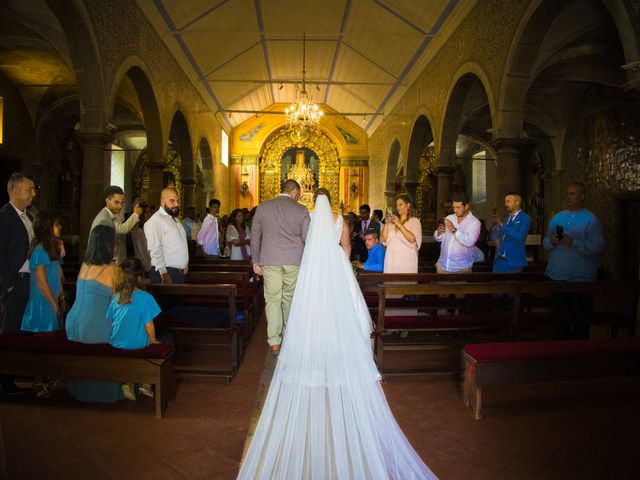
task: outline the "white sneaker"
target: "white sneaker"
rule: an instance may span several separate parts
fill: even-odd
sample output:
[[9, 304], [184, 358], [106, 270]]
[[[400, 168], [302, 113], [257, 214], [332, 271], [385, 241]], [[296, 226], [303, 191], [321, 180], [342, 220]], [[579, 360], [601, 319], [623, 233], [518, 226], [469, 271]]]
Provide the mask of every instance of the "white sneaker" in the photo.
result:
[[148, 384], [143, 384], [138, 388], [139, 393], [140, 393], [148, 397], [153, 398], [154, 396], [154, 391], [152, 390], [152, 386]]
[[121, 387], [124, 397], [129, 400], [133, 401], [137, 400], [132, 385], [125, 383], [121, 385]]

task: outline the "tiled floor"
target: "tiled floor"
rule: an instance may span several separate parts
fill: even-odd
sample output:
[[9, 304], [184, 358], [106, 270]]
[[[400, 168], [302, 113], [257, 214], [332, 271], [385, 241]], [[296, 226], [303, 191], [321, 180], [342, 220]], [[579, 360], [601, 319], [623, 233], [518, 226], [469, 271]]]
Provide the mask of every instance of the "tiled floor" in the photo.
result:
[[[385, 388], [391, 407], [409, 439], [434, 472], [442, 479], [640, 479], [640, 463], [637, 459], [640, 445], [640, 386], [638, 380], [589, 381], [494, 387], [485, 389], [482, 421], [473, 420], [470, 412], [462, 406], [459, 382], [450, 376], [393, 377]], [[242, 453], [267, 352], [263, 331], [257, 330], [240, 372], [229, 386], [220, 380], [192, 377], [180, 382], [175, 402], [168, 409], [162, 421], [154, 418], [152, 401], [145, 398], [110, 406], [79, 405], [60, 390], [49, 400], [39, 400], [30, 394], [17, 398], [0, 398], [0, 414], [9, 479], [234, 479]]]

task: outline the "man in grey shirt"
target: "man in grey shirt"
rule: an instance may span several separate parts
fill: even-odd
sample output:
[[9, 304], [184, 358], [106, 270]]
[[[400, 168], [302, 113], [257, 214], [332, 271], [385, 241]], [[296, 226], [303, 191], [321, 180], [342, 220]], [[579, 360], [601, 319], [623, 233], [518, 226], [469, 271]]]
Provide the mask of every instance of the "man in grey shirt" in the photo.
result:
[[259, 205], [252, 223], [251, 245], [254, 273], [264, 276], [264, 291], [268, 341], [274, 354], [278, 354], [282, 338], [282, 333], [287, 321], [302, 257], [310, 219], [307, 209], [297, 202], [301, 194], [300, 185], [294, 180], [288, 180], [284, 182], [280, 196]]

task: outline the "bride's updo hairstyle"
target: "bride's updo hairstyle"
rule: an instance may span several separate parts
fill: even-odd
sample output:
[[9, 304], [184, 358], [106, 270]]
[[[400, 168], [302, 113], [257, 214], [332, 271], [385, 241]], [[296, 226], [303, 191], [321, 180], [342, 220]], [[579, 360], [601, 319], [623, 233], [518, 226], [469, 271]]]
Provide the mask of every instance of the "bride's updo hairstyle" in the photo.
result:
[[314, 203], [315, 205], [318, 195], [322, 195], [326, 196], [329, 202], [329, 204], [331, 204], [331, 200], [329, 191], [325, 188], [322, 187], [315, 190], [314, 195]]

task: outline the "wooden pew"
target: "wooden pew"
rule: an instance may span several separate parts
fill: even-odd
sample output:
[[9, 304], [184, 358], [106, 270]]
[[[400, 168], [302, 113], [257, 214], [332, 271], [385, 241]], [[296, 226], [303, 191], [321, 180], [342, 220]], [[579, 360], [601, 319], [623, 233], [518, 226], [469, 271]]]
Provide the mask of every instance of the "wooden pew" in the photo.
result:
[[[160, 332], [167, 331], [171, 333], [174, 339], [176, 350], [174, 357], [174, 366], [177, 372], [188, 374], [203, 375], [224, 377], [229, 383], [239, 369], [240, 343], [236, 318], [236, 284], [208, 284], [204, 285], [192, 284], [181, 284], [165, 285], [151, 284], [149, 290], [164, 311], [155, 319], [156, 327]], [[184, 318], [176, 313], [175, 306], [188, 307], [205, 307], [197, 318]], [[204, 319], [199, 318], [204, 315]]]
[[[620, 327], [626, 328], [626, 336], [635, 336], [636, 324], [640, 294], [640, 282], [597, 281], [599, 282], [554, 282], [520, 283], [515, 307], [518, 311], [512, 316], [515, 322], [512, 327], [511, 340], [516, 339], [526, 328], [549, 327], [580, 323], [591, 325], [605, 325], [610, 337], [617, 337]], [[560, 294], [587, 294], [593, 297], [593, 308], [591, 312], [571, 315], [566, 312], [553, 312], [553, 296]]]
[[[375, 317], [378, 307], [379, 300], [378, 295], [378, 287], [387, 282], [392, 285], [392, 282], [405, 284], [409, 283], [428, 284], [439, 283], [448, 284], [455, 283], [478, 283], [523, 281], [524, 282], [540, 282], [548, 279], [542, 273], [534, 272], [512, 273], [491, 273], [493, 272], [444, 274], [430, 273], [404, 274], [387, 274], [371, 272], [359, 272], [357, 279], [371, 313]], [[387, 299], [387, 307], [402, 307], [405, 302], [399, 299]], [[416, 308], [428, 308], [434, 305], [432, 299], [418, 301]]]
[[[205, 271], [196, 272], [188, 271], [184, 281], [188, 284], [232, 284], [236, 285], [236, 309], [243, 314], [245, 320], [243, 332], [239, 332], [248, 340], [254, 329], [259, 317], [258, 303], [255, 300], [255, 294], [254, 289], [250, 280], [253, 277], [245, 271]], [[217, 306], [226, 306], [225, 300], [221, 297], [217, 299]], [[216, 300], [212, 299], [210, 303], [214, 304]]]
[[[459, 351], [462, 346], [458, 340], [432, 338], [434, 332], [454, 334], [463, 338], [471, 332], [482, 332], [494, 341], [507, 335], [512, 319], [513, 300], [516, 293], [516, 286], [512, 283], [487, 283], [425, 284], [381, 285], [378, 290], [379, 303], [374, 336], [376, 340], [375, 349], [378, 368], [384, 374], [419, 373], [425, 371], [417, 368], [397, 370], [385, 370], [384, 351], [408, 351], [447, 350], [451, 352], [439, 368], [458, 369], [454, 358], [459, 358]], [[394, 338], [389, 334], [408, 331], [408, 339]], [[395, 310], [391, 316], [387, 314], [390, 304]], [[400, 309], [408, 310], [409, 314], [404, 314]], [[430, 336], [425, 337], [425, 332], [431, 332]], [[415, 299], [406, 297], [412, 295]]]
[[107, 344], [83, 344], [69, 341], [63, 336], [46, 336], [12, 335], [0, 335], [0, 363], [3, 373], [31, 377], [59, 378], [84, 380], [147, 383], [155, 385], [155, 416], [160, 419], [174, 391], [172, 357], [174, 350], [171, 344], [155, 344], [141, 350], [125, 350], [114, 348]]
[[527, 382], [632, 376], [640, 376], [640, 338], [635, 338], [561, 341], [520, 342], [473, 344], [466, 345], [463, 354], [463, 362], [465, 371], [464, 390], [464, 405], [471, 406], [475, 418], [480, 419], [482, 415], [482, 391], [484, 386], [492, 384], [518, 383]]

